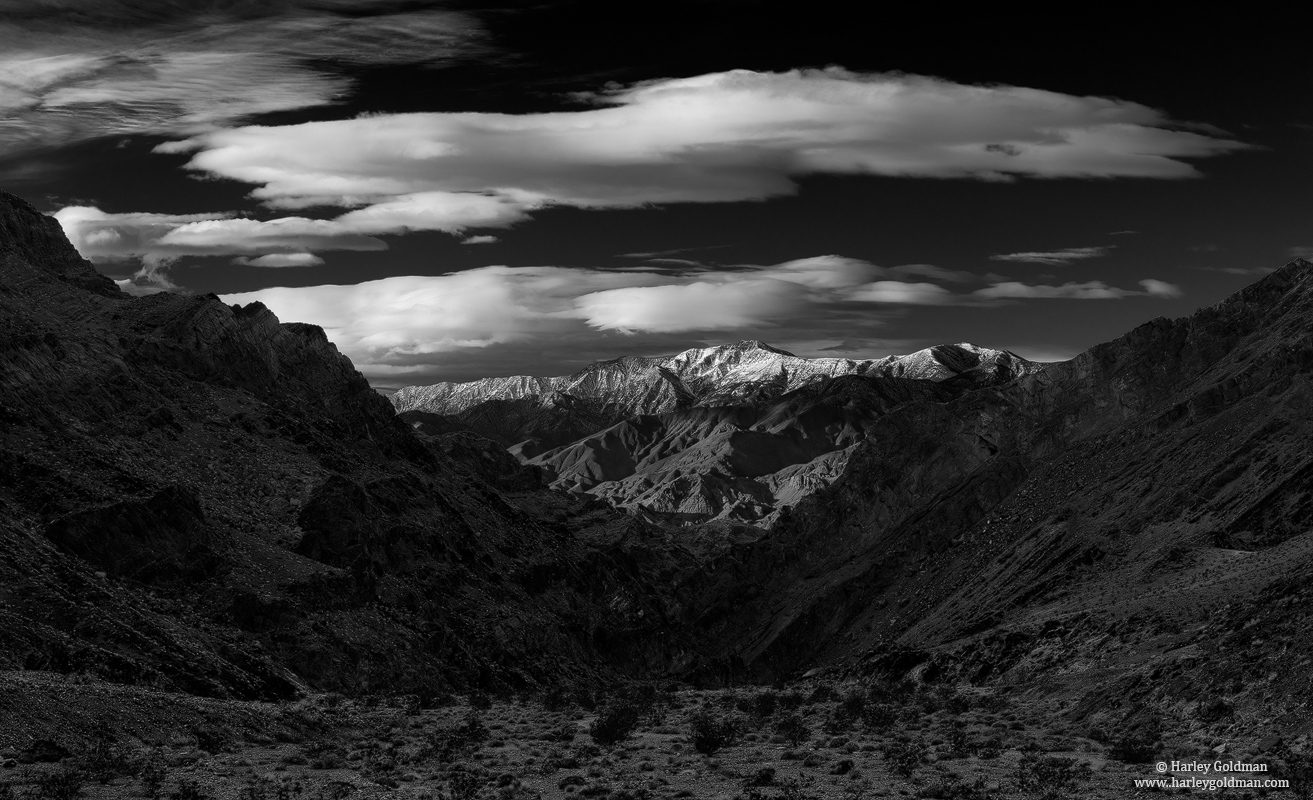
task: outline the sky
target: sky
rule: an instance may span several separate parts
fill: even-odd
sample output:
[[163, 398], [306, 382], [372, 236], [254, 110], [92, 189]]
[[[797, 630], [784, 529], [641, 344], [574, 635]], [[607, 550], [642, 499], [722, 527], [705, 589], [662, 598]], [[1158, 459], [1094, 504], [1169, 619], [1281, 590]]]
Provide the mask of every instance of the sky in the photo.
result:
[[1306, 186], [1313, 160], [1313, 77], [1294, 26], [1247, 31], [1243, 19], [1153, 21], [1109, 9], [1036, 18], [1014, 9], [888, 9], [857, 19], [850, 4], [712, 0], [480, 3], [397, 0], [0, 0], [0, 185], [56, 217], [77, 249], [128, 292], [215, 293], [231, 304], [261, 301], [283, 320], [317, 323], [378, 389], [516, 374], [565, 375], [593, 361], [758, 339], [800, 355], [872, 358], [959, 341], [1060, 361], [1158, 316], [1182, 316], [1219, 300], [1296, 256], [1313, 255]]

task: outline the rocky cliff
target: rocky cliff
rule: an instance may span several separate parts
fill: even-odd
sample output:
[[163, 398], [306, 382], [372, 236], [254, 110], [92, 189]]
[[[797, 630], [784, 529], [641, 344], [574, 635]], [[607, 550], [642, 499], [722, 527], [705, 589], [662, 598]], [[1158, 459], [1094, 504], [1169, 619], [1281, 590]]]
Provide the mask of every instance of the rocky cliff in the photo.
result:
[[589, 502], [548, 492], [504, 450], [454, 428], [422, 442], [315, 326], [280, 323], [264, 306], [229, 307], [213, 296], [127, 296], [77, 256], [57, 225], [18, 198], [0, 194], [0, 667], [75, 672], [217, 696], [279, 698], [308, 688], [429, 693], [449, 687], [530, 685], [658, 669], [691, 658], [684, 643], [657, 634], [670, 628], [679, 573], [695, 573], [693, 556], [642, 523]]
[[1075, 358], [1006, 384], [972, 391], [940, 404], [904, 405], [874, 423], [834, 484], [803, 500], [762, 538], [727, 553], [714, 568], [736, 570], [744, 579], [737, 596], [707, 597], [706, 625], [725, 636], [724, 658], [749, 675], [769, 677], [820, 664], [1016, 685], [1070, 696], [1074, 715], [1125, 717], [1149, 710], [1211, 715], [1205, 705], [1221, 703], [1250, 727], [1265, 720], [1299, 725], [1309, 693], [1299, 677], [1311, 655], [1305, 638], [1292, 633], [1307, 621], [1313, 589], [1313, 536], [1306, 512], [1313, 497], [1309, 456], [1313, 435], [1308, 411], [1313, 405], [1313, 264], [1300, 259], [1225, 301], [1179, 320], [1157, 319]]

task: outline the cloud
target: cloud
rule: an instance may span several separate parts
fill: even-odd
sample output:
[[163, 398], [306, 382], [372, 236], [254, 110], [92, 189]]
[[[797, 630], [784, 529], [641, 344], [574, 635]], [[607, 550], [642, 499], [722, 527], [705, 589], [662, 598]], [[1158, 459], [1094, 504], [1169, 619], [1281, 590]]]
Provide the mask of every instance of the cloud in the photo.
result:
[[459, 234], [467, 226], [506, 226], [522, 219], [524, 213], [501, 198], [477, 194], [420, 193], [402, 196], [324, 220], [301, 217], [282, 217], [263, 221], [238, 217], [231, 213], [176, 215], [149, 213], [108, 213], [92, 206], [68, 206], [54, 213], [71, 242], [85, 258], [100, 262], [136, 259], [161, 265], [183, 256], [262, 255], [262, 259], [245, 262], [255, 266], [310, 266], [323, 263], [312, 251], [352, 250], [369, 251], [386, 249], [387, 244], [375, 235], [434, 229]]
[[480, 244], [488, 244], [495, 243], [499, 241], [498, 237], [490, 235], [476, 235], [467, 237], [461, 241], [461, 244], [471, 245]]
[[241, 265], [270, 268], [305, 267], [322, 265], [325, 260], [313, 254], [301, 252], [302, 253], [280, 253], [270, 254], [254, 258], [240, 257], [234, 259], [233, 263]]
[[0, 3], [0, 145], [9, 155], [105, 136], [194, 134], [237, 123], [255, 115], [299, 109], [333, 103], [351, 88], [341, 69], [329, 71], [317, 66], [330, 62], [349, 67], [440, 62], [477, 47], [478, 30], [469, 17], [453, 12], [400, 6], [392, 10], [365, 1], [328, 3], [300, 0], [264, 3], [196, 4], [115, 0], [27, 0]]
[[1033, 251], [990, 255], [990, 260], [1010, 262], [1035, 263], [1058, 266], [1068, 265], [1073, 261], [1094, 258], [1103, 256], [1116, 246], [1108, 246], [1067, 248], [1054, 251]]
[[1181, 297], [1182, 291], [1175, 285], [1152, 279], [1140, 280], [1143, 291], [1127, 290], [1109, 286], [1100, 280], [1081, 283], [1069, 282], [1060, 286], [1048, 285], [1030, 285], [1013, 281], [1003, 282], [972, 292], [977, 297], [991, 299], [1024, 299], [1029, 298], [1089, 300], [1096, 299], [1118, 299], [1135, 296], [1152, 296], [1162, 298]]
[[[266, 289], [225, 296], [226, 303], [263, 302], [284, 320], [308, 321], [323, 326], [333, 341], [368, 375], [379, 377], [399, 374], [398, 370], [427, 368], [452, 354], [504, 345], [532, 343], [545, 336], [594, 338], [608, 333], [653, 335], [825, 323], [834, 319], [850, 333], [856, 326], [846, 321], [861, 304], [920, 304], [935, 291], [929, 284], [910, 284], [901, 292], [896, 281], [872, 282], [881, 269], [864, 261], [838, 256], [820, 256], [765, 266], [742, 265], [731, 270], [691, 269], [675, 274], [654, 269], [598, 270], [573, 268], [492, 266], [435, 276], [395, 277], [355, 284]], [[878, 324], [878, 315], [862, 310], [863, 324]]]
[[1313, 258], [1313, 246], [1297, 246], [1288, 248], [1286, 255], [1291, 258]]
[[931, 283], [911, 283], [896, 281], [877, 281], [858, 287], [847, 295], [847, 299], [852, 301], [920, 305], [940, 305], [954, 302], [955, 296], [946, 289]]
[[1172, 299], [1181, 297], [1183, 293], [1181, 289], [1176, 285], [1153, 279], [1146, 279], [1139, 282], [1147, 294], [1156, 297]]
[[1006, 86], [969, 86], [934, 78], [896, 74], [862, 74], [830, 68], [771, 73], [737, 70], [688, 78], [650, 81], [578, 96], [594, 107], [579, 110], [524, 114], [452, 113], [383, 114], [282, 126], [250, 126], [211, 131], [158, 147], [162, 153], [194, 152], [189, 169], [252, 184], [253, 196], [274, 207], [302, 207], [312, 204], [352, 207], [423, 192], [492, 194], [525, 211], [552, 205], [613, 209], [655, 203], [755, 201], [795, 193], [797, 177], [819, 173], [979, 179], [1100, 177], [1183, 178], [1198, 174], [1185, 159], [1208, 157], [1247, 147], [1242, 143], [1181, 129], [1158, 111], [1134, 103]]
[[148, 213], [108, 213], [91, 206], [68, 206], [53, 214], [76, 249], [86, 258], [100, 262], [113, 262], [140, 258], [145, 263], [167, 263], [183, 256], [232, 255], [306, 254], [311, 250], [379, 250], [387, 248], [385, 243], [334, 220], [317, 220], [293, 217], [262, 221], [235, 217], [227, 213], [179, 215]]
[[530, 372], [541, 362], [541, 342], [549, 337], [560, 350], [587, 360], [613, 357], [619, 352], [663, 353], [686, 348], [697, 335], [767, 337], [773, 342], [811, 342], [814, 351], [844, 342], [890, 342], [875, 331], [899, 308], [928, 305], [967, 305], [983, 307], [1026, 298], [1071, 297], [1086, 299], [1173, 295], [1175, 286], [1151, 280], [1141, 282], [1142, 290], [1117, 289], [1098, 282], [1047, 287], [1005, 282], [973, 293], [956, 293], [935, 283], [889, 280], [888, 270], [858, 259], [828, 254], [770, 265], [745, 265], [716, 269], [696, 267], [681, 270], [490, 266], [441, 275], [392, 277], [358, 284], [271, 288], [224, 296], [227, 303], [263, 302], [283, 320], [317, 323], [364, 374], [385, 386], [450, 378], [455, 370], [468, 368], [467, 377], [504, 373], [507, 360], [516, 359]]

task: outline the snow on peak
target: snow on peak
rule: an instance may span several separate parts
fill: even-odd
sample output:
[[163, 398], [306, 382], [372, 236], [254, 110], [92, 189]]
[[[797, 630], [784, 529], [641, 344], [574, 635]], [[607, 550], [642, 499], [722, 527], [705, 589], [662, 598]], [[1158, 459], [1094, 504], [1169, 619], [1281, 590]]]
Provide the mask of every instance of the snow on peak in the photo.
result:
[[451, 415], [492, 399], [541, 399], [557, 393], [628, 414], [659, 414], [687, 405], [723, 405], [766, 392], [775, 397], [821, 379], [846, 375], [864, 375], [940, 381], [971, 370], [1004, 366], [1017, 375], [1033, 371], [1037, 367], [1010, 352], [984, 348], [968, 343], [937, 345], [908, 355], [859, 360], [844, 358], [804, 358], [756, 340], [692, 349], [664, 358], [629, 356], [594, 363], [569, 376], [549, 378], [521, 376], [405, 387], [391, 397], [398, 411], [415, 409]]

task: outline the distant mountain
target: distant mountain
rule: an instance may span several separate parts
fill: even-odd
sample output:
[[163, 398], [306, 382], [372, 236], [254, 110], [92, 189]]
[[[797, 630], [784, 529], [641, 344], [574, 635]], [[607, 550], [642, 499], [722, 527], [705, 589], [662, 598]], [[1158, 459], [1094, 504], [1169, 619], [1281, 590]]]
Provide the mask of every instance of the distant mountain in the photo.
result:
[[[568, 397], [576, 406], [617, 418], [665, 413], [685, 408], [731, 406], [774, 399], [824, 379], [847, 375], [902, 378], [941, 381], [966, 372], [991, 372], [1004, 369], [1014, 376], [1034, 371], [1038, 366], [1007, 351], [985, 349], [970, 344], [940, 345], [907, 355], [868, 360], [799, 357], [756, 340], [690, 350], [665, 358], [626, 357], [595, 363], [572, 375], [548, 378], [521, 376], [403, 387], [390, 398], [399, 413], [415, 410], [455, 417], [487, 401], [532, 400], [545, 407], [560, 405]], [[501, 439], [518, 430], [509, 426]]]
[[[391, 399], [404, 418], [416, 425], [420, 414], [441, 414], [499, 443], [526, 462], [543, 467], [554, 488], [589, 493], [648, 517], [688, 523], [723, 517], [767, 525], [780, 508], [823, 486], [839, 473], [846, 448], [863, 436], [868, 422], [887, 409], [891, 397], [920, 395], [907, 389], [855, 388], [864, 381], [908, 381], [964, 387], [1010, 380], [1041, 368], [1009, 352], [963, 344], [935, 346], [909, 355], [870, 360], [804, 358], [753, 340], [649, 359], [629, 357], [596, 363], [573, 375], [553, 378], [515, 377], [402, 388]], [[843, 422], [831, 422], [822, 407], [847, 408]], [[858, 381], [832, 390], [820, 388], [842, 377]]]

